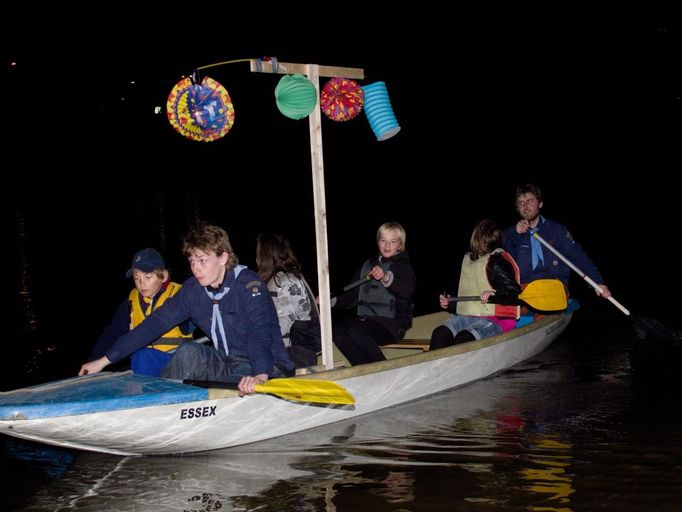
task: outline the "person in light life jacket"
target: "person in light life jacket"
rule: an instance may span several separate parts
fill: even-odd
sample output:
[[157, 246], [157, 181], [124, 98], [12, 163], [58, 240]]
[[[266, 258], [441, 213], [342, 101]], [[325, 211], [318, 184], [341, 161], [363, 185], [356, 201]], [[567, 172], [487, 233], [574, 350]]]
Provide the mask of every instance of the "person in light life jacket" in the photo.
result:
[[347, 291], [330, 301], [333, 308], [356, 309], [357, 317], [332, 322], [333, 342], [353, 366], [386, 359], [379, 346], [393, 343], [402, 338], [412, 322], [413, 298], [416, 288], [416, 276], [406, 249], [406, 232], [398, 222], [389, 222], [381, 225], [377, 231], [376, 240], [379, 251], [379, 255], [364, 262]]
[[80, 367], [79, 375], [98, 373], [110, 364], [114, 364], [148, 344], [176, 325], [188, 319], [210, 338], [211, 343], [182, 342], [161, 373], [160, 377], [178, 380], [197, 380], [219, 382], [237, 382], [241, 395], [254, 393], [258, 384], [263, 384], [271, 378], [294, 374], [294, 365], [287, 353], [282, 339], [277, 313], [266, 285], [258, 274], [239, 263], [226, 232], [218, 226], [200, 222], [188, 229], [182, 240], [182, 250], [187, 259], [193, 276], [184, 281], [182, 288], [161, 307], [155, 310], [135, 328], [117, 339], [101, 358], [87, 362]]
[[510, 254], [503, 250], [502, 230], [491, 220], [485, 219], [476, 224], [470, 239], [470, 251], [464, 255], [461, 267], [458, 291], [458, 296], [480, 296], [480, 300], [450, 303], [446, 294], [440, 294], [439, 299], [441, 308], [457, 313], [433, 330], [430, 342], [430, 350], [441, 348], [469, 341], [481, 339], [514, 329], [520, 310], [518, 297], [521, 292], [520, 277], [518, 266]]
[[[135, 287], [118, 307], [113, 315], [111, 323], [106, 327], [90, 353], [89, 361], [100, 359], [118, 338], [141, 323], [155, 310], [163, 305], [167, 299], [173, 296], [181, 289], [181, 285], [170, 281], [169, 273], [162, 256], [156, 249], [146, 248], [134, 253], [130, 269], [126, 273], [126, 277], [132, 277]], [[171, 358], [174, 351], [183, 340], [192, 339], [191, 331], [194, 329], [190, 321], [186, 321], [170, 329], [153, 342], [131, 354], [131, 368], [134, 373], [159, 377], [161, 371]]]

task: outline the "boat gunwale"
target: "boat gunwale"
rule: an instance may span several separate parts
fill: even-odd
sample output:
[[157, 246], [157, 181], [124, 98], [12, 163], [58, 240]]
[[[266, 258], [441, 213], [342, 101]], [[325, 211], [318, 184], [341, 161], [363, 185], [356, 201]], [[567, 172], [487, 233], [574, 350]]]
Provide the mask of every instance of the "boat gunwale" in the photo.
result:
[[[488, 347], [522, 338], [530, 332], [541, 329], [552, 324], [561, 318], [570, 319], [572, 312], [549, 315], [537, 319], [530, 323], [516, 329], [490, 337], [463, 343], [440, 349], [408, 354], [380, 361], [353, 366], [342, 367], [294, 376], [292, 379], [311, 380], [325, 380], [338, 381], [377, 373], [472, 352]], [[75, 377], [53, 382], [7, 391], [0, 392], [0, 395], [6, 396], [17, 393], [43, 392], [50, 387], [58, 388], [82, 379], [82, 377]], [[205, 399], [212, 400], [239, 397], [238, 390], [216, 388], [207, 388], [208, 395]], [[120, 377], [131, 373], [129, 370], [124, 372], [104, 372], [88, 377], [88, 379], [103, 379]], [[140, 404], [138, 408], [145, 407], [145, 404]]]
[[493, 336], [459, 344], [448, 347], [400, 356], [385, 360], [354, 366], [343, 367], [320, 371], [294, 377], [294, 378], [338, 381], [404, 367], [476, 351], [488, 347], [523, 338], [526, 334], [546, 327], [562, 319], [569, 320], [572, 316], [572, 311], [544, 316], [519, 328]]

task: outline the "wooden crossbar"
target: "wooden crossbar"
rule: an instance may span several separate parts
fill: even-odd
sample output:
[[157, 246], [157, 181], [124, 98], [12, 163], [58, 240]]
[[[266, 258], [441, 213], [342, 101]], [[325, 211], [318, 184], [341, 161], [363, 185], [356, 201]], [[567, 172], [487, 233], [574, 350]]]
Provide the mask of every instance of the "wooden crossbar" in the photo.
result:
[[[306, 64], [282, 62], [260, 61], [257, 59], [250, 59], [250, 70], [254, 72], [284, 74], [300, 74], [309, 75], [310, 71], [310, 65]], [[319, 76], [328, 77], [338, 77], [354, 79], [365, 79], [364, 70], [359, 68], [358, 68], [318, 65], [318, 72]]]

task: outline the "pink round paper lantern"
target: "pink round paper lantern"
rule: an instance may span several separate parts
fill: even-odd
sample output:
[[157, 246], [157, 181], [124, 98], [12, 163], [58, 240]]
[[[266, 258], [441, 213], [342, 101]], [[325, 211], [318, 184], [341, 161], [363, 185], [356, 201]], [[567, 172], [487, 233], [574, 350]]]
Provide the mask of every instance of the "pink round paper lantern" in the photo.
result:
[[362, 110], [364, 102], [364, 92], [357, 82], [353, 80], [339, 77], [334, 77], [326, 83], [320, 95], [320, 105], [322, 110], [328, 118], [334, 121], [347, 121], [356, 117]]

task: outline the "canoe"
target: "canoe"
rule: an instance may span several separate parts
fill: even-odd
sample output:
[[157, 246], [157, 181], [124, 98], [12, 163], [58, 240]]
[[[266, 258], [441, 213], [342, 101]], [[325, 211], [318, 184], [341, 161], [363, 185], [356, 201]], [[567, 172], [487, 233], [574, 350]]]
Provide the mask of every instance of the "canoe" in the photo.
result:
[[334, 381], [344, 387], [355, 399], [354, 405], [325, 405], [283, 399], [262, 393], [241, 397], [233, 390], [197, 387], [166, 379], [137, 375], [130, 372], [104, 372], [95, 375], [72, 378], [0, 393], [0, 432], [15, 437], [58, 446], [119, 455], [153, 455], [201, 452], [237, 446], [277, 437], [348, 419], [415, 400], [494, 375], [539, 353], [549, 346], [570, 323], [575, 306], [563, 313], [544, 316], [507, 333], [434, 351], [424, 350], [431, 330], [448, 316], [443, 312], [416, 317], [404, 341], [385, 348], [387, 360], [358, 366], [343, 366], [292, 378], [297, 379]]

